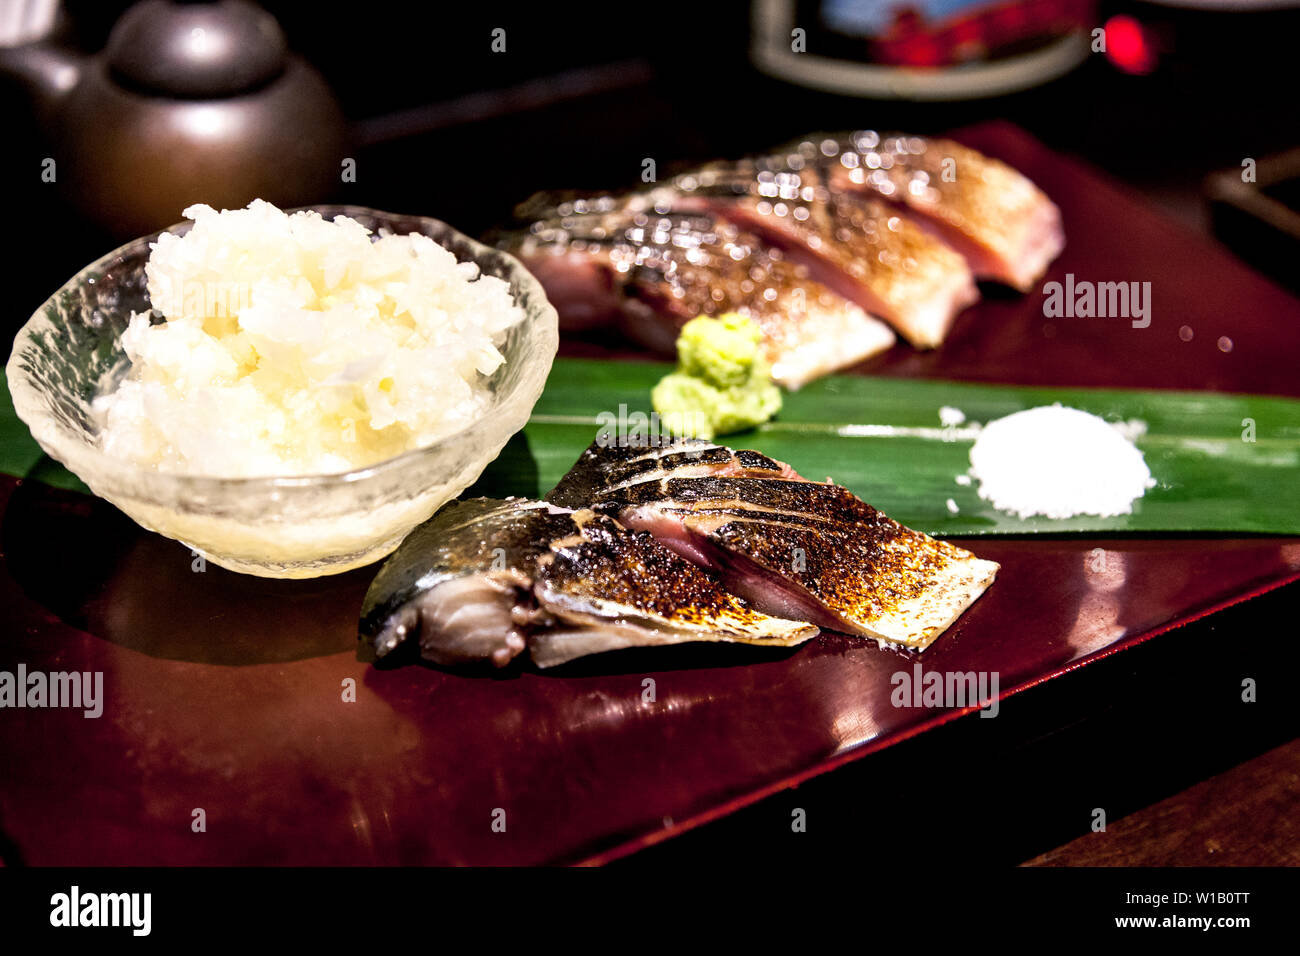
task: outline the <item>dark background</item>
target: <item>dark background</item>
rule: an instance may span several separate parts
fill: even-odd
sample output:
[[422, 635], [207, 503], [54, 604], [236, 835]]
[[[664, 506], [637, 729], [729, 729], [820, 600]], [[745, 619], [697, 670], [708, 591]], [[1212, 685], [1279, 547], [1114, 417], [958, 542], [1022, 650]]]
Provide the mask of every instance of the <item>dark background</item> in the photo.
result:
[[[357, 182], [339, 186], [334, 199], [441, 218], [475, 234], [507, 219], [513, 205], [536, 189], [558, 187], [601, 188], [634, 182], [646, 157], [654, 158], [661, 172], [676, 163], [756, 151], [815, 129], [893, 128], [926, 134], [992, 118], [1011, 119], [1057, 149], [1083, 156], [1197, 228], [1209, 227], [1200, 189], [1205, 174], [1297, 144], [1296, 54], [1300, 10], [1237, 14], [1184, 12], [1140, 2], [1101, 2], [1098, 20], [1123, 12], [1143, 21], [1162, 50], [1154, 74], [1125, 75], [1099, 53], [1067, 76], [1030, 91], [982, 101], [932, 104], [870, 101], [801, 89], [761, 74], [748, 63], [750, 12], [746, 2], [499, 4], [416, 4], [374, 0], [361, 5], [273, 2], [263, 4], [279, 18], [293, 48], [322, 70], [357, 130]], [[22, 269], [12, 270], [5, 321], [13, 332], [43, 299], [75, 271], [117, 243], [78, 219], [38, 177], [46, 146], [17, 94], [5, 89], [0, 109], [12, 138], [0, 161], [12, 210], [33, 238], [52, 240], [40, 254], [24, 253]], [[74, 45], [99, 50], [124, 1], [68, 0]], [[507, 53], [490, 52], [491, 30], [499, 25], [507, 30]]]

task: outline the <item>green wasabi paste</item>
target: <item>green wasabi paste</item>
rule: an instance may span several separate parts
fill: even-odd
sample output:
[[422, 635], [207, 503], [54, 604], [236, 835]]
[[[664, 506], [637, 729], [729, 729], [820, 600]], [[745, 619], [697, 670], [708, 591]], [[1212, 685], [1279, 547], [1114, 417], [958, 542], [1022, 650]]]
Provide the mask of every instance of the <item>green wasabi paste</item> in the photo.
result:
[[769, 365], [760, 350], [761, 332], [752, 321], [736, 313], [728, 313], [715, 318], [700, 316], [686, 323], [677, 339], [678, 367], [655, 386], [652, 392], [652, 402], [663, 426], [676, 434], [709, 439], [755, 426], [770, 419], [781, 409], [781, 390], [771, 382]]

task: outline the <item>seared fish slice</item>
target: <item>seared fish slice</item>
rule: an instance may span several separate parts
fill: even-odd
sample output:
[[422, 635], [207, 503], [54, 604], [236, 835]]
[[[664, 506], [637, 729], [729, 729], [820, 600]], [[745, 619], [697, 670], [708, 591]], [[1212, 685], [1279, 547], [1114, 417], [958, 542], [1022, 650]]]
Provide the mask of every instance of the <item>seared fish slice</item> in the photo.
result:
[[752, 451], [737, 451], [699, 440], [679, 440], [659, 447], [593, 444], [547, 499], [563, 506], [579, 500], [616, 517], [625, 526], [648, 531], [674, 551], [717, 574], [727, 588], [767, 613], [810, 621], [820, 626], [924, 650], [991, 585], [999, 566], [955, 546], [902, 526], [837, 485], [803, 480], [789, 466]]
[[[572, 216], [619, 211], [647, 216], [706, 215], [727, 219], [806, 268], [811, 279], [888, 322], [915, 347], [928, 348], [941, 344], [958, 312], [978, 299], [974, 278], [963, 256], [882, 199], [831, 187], [823, 165], [794, 153], [713, 163], [677, 176], [669, 183], [644, 192], [583, 196], [561, 193], [540, 193], [516, 207], [516, 215], [540, 222], [566, 223]], [[541, 263], [543, 283], [555, 264]]]
[[833, 188], [879, 196], [923, 218], [937, 234], [965, 256], [977, 276], [1003, 282], [1023, 292], [1029, 291], [1064, 247], [1064, 235], [1059, 208], [1023, 174], [1003, 163], [950, 140], [894, 134], [882, 135], [870, 130], [829, 137], [809, 137], [795, 148], [801, 156], [828, 160]]
[[963, 257], [889, 204], [878, 199], [834, 189], [819, 164], [796, 153], [714, 163], [675, 177], [671, 186], [650, 192], [655, 207], [687, 211], [706, 209], [729, 218], [786, 251], [790, 257], [807, 264], [815, 278], [889, 323], [915, 347], [928, 348], [941, 344], [958, 312], [979, 298], [973, 277]]
[[417, 640], [424, 658], [445, 666], [486, 659], [501, 667], [526, 649], [538, 667], [548, 667], [588, 654], [619, 648], [699, 641], [724, 641], [777, 646], [796, 645], [818, 633], [811, 624], [768, 617], [724, 590], [703, 571], [657, 543], [649, 534], [627, 529], [605, 515], [588, 510], [575, 511], [525, 499], [474, 499], [447, 505], [412, 533], [385, 563], [366, 594], [359, 633], [382, 657], [406, 641]]
[[671, 354], [682, 326], [695, 316], [737, 312], [751, 318], [762, 332], [764, 349], [775, 381], [791, 389], [892, 347], [895, 340], [891, 330], [858, 306], [809, 278], [807, 267], [786, 261], [780, 250], [766, 248], [758, 238], [708, 214], [688, 215], [647, 213], [624, 205], [612, 211], [572, 213], [572, 203], [562, 208], [570, 214], [535, 222], [529, 230], [506, 237], [499, 245], [519, 257], [547, 288], [548, 297], [563, 316], [575, 316], [577, 327], [595, 325], [615, 314], [626, 335], [653, 349]]

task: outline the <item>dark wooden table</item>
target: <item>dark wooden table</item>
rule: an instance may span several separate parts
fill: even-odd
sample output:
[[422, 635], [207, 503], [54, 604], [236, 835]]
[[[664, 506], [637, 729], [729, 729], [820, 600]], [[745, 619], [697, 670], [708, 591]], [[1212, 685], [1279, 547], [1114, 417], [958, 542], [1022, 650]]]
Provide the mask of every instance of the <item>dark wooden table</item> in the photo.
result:
[[1094, 832], [1026, 861], [1025, 866], [1300, 866], [1300, 741], [1293, 741], [1120, 819], [1103, 832]]

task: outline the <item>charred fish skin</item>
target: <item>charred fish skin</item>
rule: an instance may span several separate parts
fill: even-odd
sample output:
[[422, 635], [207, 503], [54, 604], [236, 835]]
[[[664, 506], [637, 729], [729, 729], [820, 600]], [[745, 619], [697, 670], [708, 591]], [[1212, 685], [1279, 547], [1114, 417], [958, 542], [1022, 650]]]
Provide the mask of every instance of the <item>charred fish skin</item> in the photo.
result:
[[[836, 338], [841, 349], [816, 349], [800, 323], [771, 321], [767, 324], [785, 333], [787, 354], [803, 348], [802, 360], [788, 359], [789, 377], [800, 384], [832, 369], [860, 361], [894, 344], [875, 316], [888, 322], [916, 348], [941, 345], [958, 313], [979, 298], [974, 277], [964, 257], [870, 191], [841, 189], [819, 153], [807, 157], [797, 148], [784, 153], [706, 164], [647, 191], [582, 197], [540, 193], [519, 206], [517, 212], [538, 217], [506, 250], [522, 257], [566, 302], [565, 289], [582, 266], [557, 239], [580, 245], [604, 241], [615, 233], [610, 224], [617, 216], [632, 219], [624, 234], [631, 241], [614, 267], [626, 273], [631, 258], [643, 266], [649, 236], [669, 235], [668, 222], [728, 220], [744, 234], [727, 252], [753, 259], [738, 271], [723, 256], [704, 264], [698, 256], [670, 255], [679, 275], [703, 271], [693, 282], [683, 277], [659, 299], [670, 304], [690, 287], [703, 290], [702, 302], [707, 314], [709, 295], [721, 290], [734, 301], [725, 311], [751, 310], [756, 318], [787, 315], [792, 304], [816, 313], [823, 343]], [[582, 324], [587, 304], [578, 302], [566, 309]], [[551, 239], [550, 256], [538, 255], [538, 235]], [[669, 253], [690, 235], [679, 235], [662, 248]], [[837, 297], [860, 310], [852, 315], [836, 306]], [[761, 255], [753, 251], [761, 244], [772, 247]], [[768, 264], [788, 259], [793, 268]], [[792, 294], [796, 284], [805, 286], [801, 295]], [[837, 321], [838, 328], [826, 327], [828, 317]], [[754, 299], [759, 285], [764, 298]]]
[[[754, 585], [739, 587], [740, 593], [759, 598], [766, 579], [781, 578], [806, 596], [810, 619], [823, 626], [915, 647], [926, 647], [960, 612], [945, 616], [933, 594], [938, 585], [968, 587], [970, 576], [989, 581], [996, 568], [987, 564], [967, 569], [973, 555], [899, 524], [839, 486], [782, 479], [689, 478], [670, 479], [665, 490], [670, 506], [651, 500], [649, 513], [623, 512], [632, 526], [655, 522], [665, 512], [678, 518], [693, 537], [709, 542], [714, 563], [725, 567], [734, 555], [744, 556], [747, 571], [761, 573]], [[971, 602], [962, 598], [961, 610]]]
[[561, 502], [582, 496], [629, 527], [649, 531], [667, 546], [719, 576], [725, 586], [768, 614], [805, 619], [825, 627], [916, 649], [928, 647], [993, 581], [999, 565], [899, 524], [838, 485], [804, 480], [788, 466], [755, 452], [740, 452], [692, 439], [658, 447], [593, 444], [548, 498]]
[[[806, 271], [820, 301], [827, 291], [856, 305], [867, 316], [883, 318], [916, 348], [933, 348], [943, 342], [957, 314], [980, 297], [965, 257], [878, 197], [859, 190], [840, 190], [819, 154], [808, 158], [794, 148], [786, 153], [709, 163], [644, 192], [560, 199], [558, 194], [535, 196], [519, 210], [542, 216], [529, 229], [547, 230], [585, 216], [617, 214], [640, 216], [643, 223], [674, 216], [719, 217], [727, 219]], [[880, 351], [890, 343], [868, 335], [858, 322], [848, 340], [859, 339]], [[538, 266], [545, 271], [554, 267], [542, 257]]]
[[726, 474], [757, 477], [798, 477], [790, 467], [751, 449], [737, 451], [702, 439], [675, 437], [654, 441], [643, 439], [624, 439], [612, 435], [598, 438], [580, 456], [575, 464], [544, 499], [561, 507], [586, 507], [605, 512], [620, 509], [639, 488], [649, 489], [665, 479]]
[[[814, 277], [807, 263], [787, 257], [780, 247], [766, 245], [759, 236], [741, 230], [735, 223], [714, 217], [655, 214], [649, 221], [662, 228], [654, 234], [659, 255], [639, 264], [637, 286], [643, 298], [651, 299], [663, 310], [685, 319], [728, 312], [744, 314], [759, 326], [775, 382], [794, 389], [814, 378], [860, 362], [893, 346], [896, 338], [890, 329], [852, 296]], [[709, 242], [696, 242], [690, 231], [676, 226], [677, 222], [707, 221]], [[846, 256], [840, 264], [857, 275], [865, 271], [857, 257]], [[888, 285], [890, 295], [906, 294], [901, 283]], [[643, 281], [647, 267], [654, 281]]]
[[762, 157], [713, 163], [676, 177], [670, 185], [651, 192], [656, 206], [687, 210], [709, 209], [749, 229], [809, 268], [814, 278], [869, 312], [886, 320], [916, 348], [930, 348], [941, 344], [957, 314], [979, 298], [973, 275], [964, 257], [877, 197], [840, 189], [818, 154], [808, 156], [794, 150]]
[[411, 534], [381, 569], [365, 598], [359, 633], [382, 658], [403, 644], [418, 640], [421, 656], [438, 665], [453, 666], [487, 660], [501, 668], [527, 650], [538, 667], [549, 667], [586, 654], [625, 647], [704, 641], [722, 641], [768, 646], [793, 646], [817, 635], [816, 626], [762, 614], [646, 533], [625, 528], [607, 516], [586, 509], [570, 510], [550, 503], [518, 499], [477, 499], [449, 504]]
[[665, 443], [630, 441], [611, 435], [606, 438], [598, 437], [584, 452], [556, 486], [545, 496], [545, 500], [562, 507], [618, 507], [621, 503], [616, 491], [625, 485], [649, 480], [652, 474], [668, 469], [677, 469], [687, 465], [702, 466], [725, 463], [731, 456], [727, 449], [699, 439], [675, 439]]
[[572, 515], [580, 533], [556, 542], [551, 556], [541, 558], [535, 595], [555, 625], [531, 631], [528, 640], [531, 656], [538, 667], [549, 667], [580, 655], [614, 648], [705, 641], [717, 641], [779, 647], [795, 646], [816, 635], [819, 629], [805, 622], [780, 619], [756, 611], [742, 599], [727, 592], [699, 568], [663, 546], [648, 533], [629, 529], [605, 515], [583, 508]]
[[817, 377], [860, 362], [890, 348], [896, 340], [889, 328], [856, 304], [811, 278], [805, 265], [785, 260], [782, 252], [726, 220], [707, 213], [658, 213], [630, 200], [602, 211], [572, 212], [574, 202], [562, 203], [551, 218], [536, 220], [528, 229], [500, 239], [499, 246], [519, 257], [542, 282], [570, 330], [577, 331], [616, 321], [627, 336], [651, 349], [671, 354], [682, 326], [695, 316], [735, 312], [752, 319], [759, 328], [774, 381], [794, 389]]

